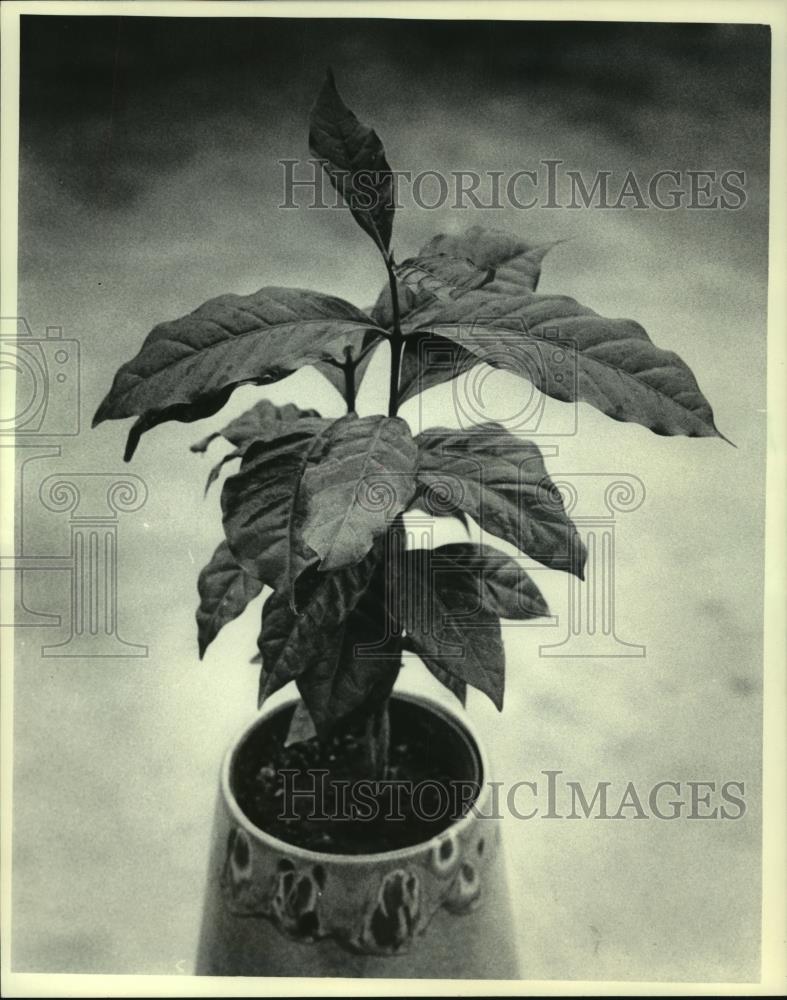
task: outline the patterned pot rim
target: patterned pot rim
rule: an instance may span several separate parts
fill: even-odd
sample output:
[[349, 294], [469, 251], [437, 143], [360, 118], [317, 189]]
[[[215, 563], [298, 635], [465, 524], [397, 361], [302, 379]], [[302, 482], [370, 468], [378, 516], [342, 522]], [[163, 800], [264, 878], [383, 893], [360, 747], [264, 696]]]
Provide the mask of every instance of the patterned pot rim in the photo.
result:
[[480, 794], [466, 814], [433, 837], [410, 846], [390, 851], [365, 854], [346, 854], [317, 851], [295, 845], [274, 836], [255, 825], [241, 808], [232, 789], [231, 776], [240, 749], [254, 731], [276, 715], [292, 707], [299, 699], [297, 694], [290, 695], [273, 706], [265, 706], [252, 721], [243, 727], [232, 741], [223, 759], [220, 780], [221, 794], [234, 821], [253, 840], [279, 854], [311, 863], [319, 863], [360, 868], [382, 864], [388, 865], [406, 862], [441, 844], [447, 835], [460, 836], [476, 821], [474, 810], [484, 811], [491, 795], [491, 787], [484, 781], [489, 772], [486, 752], [475, 728], [467, 716], [461, 716], [444, 704], [426, 695], [407, 692], [393, 692], [393, 700], [414, 704], [436, 715], [464, 741], [477, 764], [478, 774], [468, 777], [481, 785]]

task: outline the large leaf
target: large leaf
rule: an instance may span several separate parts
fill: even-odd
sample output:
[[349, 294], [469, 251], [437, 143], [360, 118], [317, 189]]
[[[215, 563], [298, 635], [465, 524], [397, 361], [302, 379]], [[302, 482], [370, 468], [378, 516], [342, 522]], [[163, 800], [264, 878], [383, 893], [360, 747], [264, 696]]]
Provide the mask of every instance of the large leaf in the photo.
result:
[[320, 418], [309, 418], [301, 423], [314, 423], [318, 426], [297, 430], [298, 424], [280, 437], [254, 441], [247, 446], [239, 472], [225, 480], [221, 497], [225, 533], [231, 551], [240, 564], [256, 577], [295, 601], [295, 583], [304, 570], [317, 562], [318, 557], [303, 540], [302, 527], [306, 512], [306, 499], [303, 487], [304, 474], [310, 459], [320, 456], [326, 445], [326, 436], [332, 421]]
[[[439, 234], [421, 248], [415, 262], [451, 287], [450, 298], [457, 298], [474, 289], [474, 284], [488, 293], [506, 294], [534, 292], [538, 285], [543, 257], [556, 243], [537, 244], [501, 230], [474, 225], [458, 234]], [[400, 375], [400, 403], [404, 402], [421, 392], [459, 376], [479, 364], [478, 356], [456, 343], [428, 333], [412, 335], [415, 330], [441, 312], [441, 307], [424, 286], [400, 281], [398, 285], [403, 329], [411, 335], [407, 338], [402, 355]], [[385, 284], [370, 314], [379, 326], [389, 329], [392, 323], [391, 291]], [[476, 269], [474, 279], [454, 266], [450, 262], [458, 259], [469, 261]], [[493, 366], [497, 353], [490, 344], [482, 360]]]
[[391, 616], [387, 599], [385, 547], [381, 539], [361, 563], [333, 572], [317, 575], [317, 582], [299, 615], [295, 614], [281, 594], [274, 593], [264, 604], [259, 645], [262, 662], [260, 702], [291, 680], [296, 680], [304, 702], [319, 734], [326, 735], [337, 722], [356, 709], [388, 695], [401, 663], [401, 637]]
[[439, 547], [434, 550], [417, 549], [406, 553], [406, 580], [402, 616], [407, 633], [406, 646], [417, 653], [439, 680], [446, 684], [446, 672], [453, 680], [447, 686], [460, 697], [465, 689], [460, 685], [471, 684], [486, 694], [502, 710], [504, 689], [504, 657], [499, 618], [527, 619], [548, 614], [546, 602], [531, 579], [514, 560], [489, 546], [459, 543]]
[[[636, 422], [664, 435], [719, 436], [710, 407], [689, 368], [676, 354], [656, 348], [640, 324], [627, 319], [606, 319], [566, 296], [492, 294], [484, 289], [418, 311], [418, 327], [456, 345], [460, 350], [458, 370], [466, 364], [466, 354], [527, 379], [547, 395], [564, 402], [585, 401], [616, 420]], [[448, 364], [441, 366], [445, 381], [459, 373]], [[403, 395], [412, 395], [418, 389], [410, 386]]]
[[359, 709], [368, 712], [377, 707], [390, 694], [401, 666], [402, 636], [388, 612], [386, 582], [383, 568], [379, 567], [356, 608], [335, 634], [316, 642], [320, 652], [310, 670], [302, 672], [297, 680], [297, 686], [319, 733], [326, 734], [343, 718]]
[[[457, 234], [439, 234], [422, 247], [417, 256], [399, 266], [407, 272], [398, 285], [402, 320], [410, 320], [410, 329], [417, 318], [411, 316], [416, 310], [430, 303], [441, 284], [451, 289], [451, 298], [483, 285], [485, 291], [508, 293], [536, 291], [542, 259], [555, 243], [536, 244], [504, 231], [475, 225]], [[386, 282], [370, 314], [380, 326], [390, 330], [392, 319], [390, 288]], [[426, 270], [432, 280], [417, 281], [418, 275]], [[467, 269], [468, 261], [474, 269]], [[410, 272], [406, 265], [414, 265]]]
[[198, 579], [200, 602], [196, 615], [198, 630], [199, 655], [201, 660], [207, 648], [223, 626], [240, 615], [251, 600], [261, 593], [263, 584], [240, 567], [232, 555], [226, 542], [222, 542], [215, 551], [210, 561], [202, 570]]
[[318, 460], [310, 463], [305, 471], [303, 483], [307, 499], [307, 514], [303, 528], [303, 537], [306, 543], [321, 558], [320, 569], [328, 572], [359, 561], [369, 551], [375, 538], [387, 530], [398, 514], [404, 510], [415, 493], [415, 476], [418, 448], [404, 420], [379, 415], [361, 418], [349, 415], [334, 422], [325, 434], [326, 445]]
[[355, 608], [369, 584], [379, 562], [379, 553], [376, 548], [361, 562], [338, 571], [312, 576], [302, 607], [298, 613], [294, 612], [284, 593], [276, 590], [267, 598], [262, 611], [262, 625], [258, 645], [263, 667], [260, 682], [260, 704], [269, 696], [309, 667], [321, 653], [324, 641], [344, 623]]
[[433, 428], [417, 436], [419, 451], [417, 479], [426, 494], [424, 500], [427, 509], [450, 513], [457, 509], [471, 516], [484, 530], [514, 545], [527, 555], [547, 566], [572, 572], [582, 579], [586, 550], [563, 506], [562, 499], [548, 476], [540, 450], [533, 442], [520, 440], [498, 424], [489, 422], [462, 432], [445, 428]]
[[512, 294], [522, 291], [535, 291], [539, 280], [542, 259], [555, 243], [534, 243], [502, 230], [488, 229], [475, 224], [459, 234], [441, 234], [434, 237], [418, 255], [426, 258], [441, 255], [470, 259], [477, 269], [491, 271], [489, 283], [484, 284], [485, 291]]
[[167, 420], [190, 422], [216, 413], [240, 384], [271, 384], [301, 367], [331, 357], [340, 361], [349, 335], [359, 338], [375, 325], [365, 313], [341, 299], [311, 291], [266, 287], [249, 296], [227, 295], [212, 299], [185, 317], [154, 327], [136, 356], [118, 370], [112, 388], [95, 413], [94, 426], [104, 420], [138, 416], [127, 438], [126, 461], [132, 456], [142, 433]]
[[344, 103], [337, 91], [333, 74], [329, 71], [311, 114], [310, 122], [309, 145], [313, 155], [319, 159], [334, 188], [340, 193], [357, 222], [372, 238], [385, 255], [389, 249], [394, 215], [393, 180], [382, 143], [374, 130], [362, 124]]

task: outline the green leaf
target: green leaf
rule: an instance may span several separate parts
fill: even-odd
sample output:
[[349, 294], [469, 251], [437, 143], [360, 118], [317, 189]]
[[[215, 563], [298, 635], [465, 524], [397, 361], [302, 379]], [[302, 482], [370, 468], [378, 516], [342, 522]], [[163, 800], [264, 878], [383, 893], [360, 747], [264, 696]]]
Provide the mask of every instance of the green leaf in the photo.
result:
[[308, 462], [321, 454], [326, 446], [326, 435], [333, 421], [320, 418], [307, 418], [273, 440], [256, 440], [247, 445], [239, 472], [225, 480], [221, 498], [225, 534], [231, 550], [240, 564], [260, 580], [296, 600], [295, 583], [306, 568], [317, 563], [318, 557], [303, 540], [302, 529], [307, 509], [303, 481]]
[[[689, 368], [676, 354], [656, 348], [641, 325], [626, 319], [605, 319], [567, 296], [507, 295], [482, 290], [467, 293], [459, 299], [431, 306], [418, 312], [418, 328], [449, 341], [459, 347], [457, 366], [442, 365], [441, 381], [457, 376], [467, 363], [467, 353], [491, 365], [526, 378], [547, 395], [564, 402], [585, 401], [616, 420], [636, 422], [664, 435], [719, 436], [710, 407]], [[420, 390], [413, 383], [402, 393], [406, 398]]]
[[401, 663], [401, 638], [390, 619], [386, 587], [384, 545], [381, 539], [361, 563], [333, 572], [317, 575], [317, 581], [300, 615], [295, 615], [283, 595], [274, 593], [264, 604], [259, 644], [263, 667], [260, 690], [260, 702], [289, 681], [294, 679], [319, 735], [325, 736], [338, 721], [356, 709], [389, 693]]
[[[490, 547], [460, 543], [431, 550], [417, 549], [406, 553], [406, 589], [403, 612], [407, 647], [415, 651], [437, 678], [445, 683], [446, 672], [456, 681], [473, 685], [487, 695], [500, 710], [503, 704], [505, 666], [499, 619], [501, 615], [511, 618], [526, 619], [548, 614], [547, 605], [534, 583], [514, 560]], [[462, 692], [462, 687], [452, 683], [447, 686], [457, 694]]]
[[393, 180], [382, 143], [374, 130], [362, 124], [344, 103], [337, 91], [333, 74], [329, 71], [311, 114], [309, 144], [312, 154], [319, 159], [334, 188], [340, 193], [360, 227], [370, 235], [385, 256], [389, 250], [394, 216]]
[[310, 291], [275, 287], [264, 288], [249, 296], [226, 295], [215, 298], [183, 318], [158, 325], [148, 336], [138, 354], [118, 370], [112, 388], [95, 413], [93, 426], [106, 420], [138, 416], [130, 432], [125, 457], [129, 461], [143, 432], [168, 420], [191, 422], [217, 413], [237, 386], [245, 384], [267, 384], [280, 380], [301, 367], [330, 357], [340, 360], [349, 335], [360, 337], [375, 325], [365, 313], [341, 299]]
[[563, 506], [562, 499], [548, 476], [540, 450], [533, 442], [520, 440], [498, 424], [490, 422], [462, 431], [436, 427], [417, 436], [419, 451], [417, 479], [425, 494], [424, 503], [428, 510], [437, 510], [449, 514], [458, 509], [472, 517], [482, 529], [514, 545], [528, 556], [549, 567], [565, 570], [583, 578], [586, 550]]
[[263, 584], [240, 567], [232, 555], [226, 542], [222, 542], [215, 551], [210, 561], [202, 570], [198, 579], [200, 602], [196, 615], [198, 630], [199, 655], [202, 660], [207, 648], [223, 626], [240, 615], [250, 601], [261, 593]]
[[376, 537], [388, 529], [397, 515], [404, 510], [414, 495], [418, 448], [404, 420], [379, 415], [361, 418], [349, 415], [334, 422], [325, 434], [325, 447], [318, 459], [309, 463], [304, 475], [303, 484], [307, 499], [307, 513], [303, 528], [303, 537], [306, 543], [320, 558], [320, 570], [329, 571], [357, 562], [366, 555]]

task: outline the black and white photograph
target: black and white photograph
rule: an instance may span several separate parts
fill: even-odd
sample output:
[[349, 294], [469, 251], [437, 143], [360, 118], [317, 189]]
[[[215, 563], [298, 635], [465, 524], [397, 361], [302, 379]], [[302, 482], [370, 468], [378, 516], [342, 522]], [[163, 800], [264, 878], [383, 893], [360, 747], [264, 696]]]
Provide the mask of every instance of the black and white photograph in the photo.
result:
[[784, 387], [784, 4], [375, 3], [7, 3], [3, 15], [2, 421], [2, 967], [4, 996], [129, 996], [339, 994], [467, 994], [784, 993], [785, 979]]

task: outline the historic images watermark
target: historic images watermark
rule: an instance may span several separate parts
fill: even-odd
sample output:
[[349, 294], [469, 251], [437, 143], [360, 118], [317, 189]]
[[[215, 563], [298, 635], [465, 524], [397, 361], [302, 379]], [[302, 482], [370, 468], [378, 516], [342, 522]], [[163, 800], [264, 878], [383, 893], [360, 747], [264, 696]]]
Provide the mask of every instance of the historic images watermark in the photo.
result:
[[[600, 209], [604, 210], [653, 209], [662, 211], [689, 210], [740, 210], [747, 204], [746, 171], [741, 169], [691, 169], [668, 167], [644, 174], [629, 170], [624, 174], [606, 169], [592, 171], [573, 168], [560, 159], [542, 159], [534, 166], [509, 172], [498, 170], [453, 170], [389, 171], [390, 185], [380, 185], [377, 172], [357, 171], [352, 174], [353, 182], [352, 209], [369, 211], [376, 207], [384, 189], [388, 207], [399, 210], [409, 206], [427, 210], [450, 209]], [[339, 190], [326, 182], [320, 159], [280, 159], [281, 175], [280, 209], [326, 209], [346, 207]]]
[[[278, 772], [283, 780], [278, 819], [340, 822], [405, 821], [410, 815], [427, 822], [471, 814], [483, 819], [501, 819], [507, 815], [519, 820], [595, 819], [600, 820], [740, 820], [747, 814], [744, 780], [686, 780], [666, 779], [651, 783], [598, 781], [594, 783], [565, 779], [563, 770], [543, 770], [534, 778], [506, 784], [500, 781], [484, 783], [469, 780], [441, 782], [426, 780], [416, 783], [403, 780], [331, 780], [327, 769], [284, 769]], [[481, 796], [482, 788], [488, 789], [490, 794]]]

